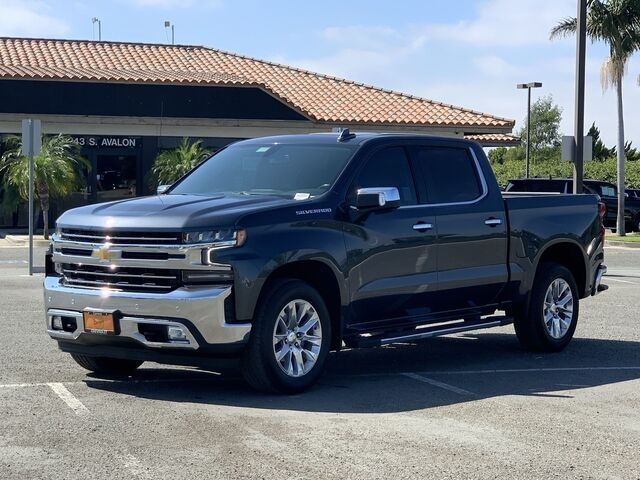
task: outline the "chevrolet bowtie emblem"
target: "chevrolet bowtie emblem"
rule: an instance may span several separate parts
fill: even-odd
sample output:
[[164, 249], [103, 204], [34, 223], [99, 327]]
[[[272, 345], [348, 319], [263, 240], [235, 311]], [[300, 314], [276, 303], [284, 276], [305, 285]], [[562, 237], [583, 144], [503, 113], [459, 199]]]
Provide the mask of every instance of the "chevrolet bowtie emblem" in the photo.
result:
[[110, 245], [104, 245], [103, 247], [97, 248], [93, 250], [91, 256], [98, 259], [102, 262], [106, 262], [121, 257], [121, 251], [117, 250], [111, 250]]

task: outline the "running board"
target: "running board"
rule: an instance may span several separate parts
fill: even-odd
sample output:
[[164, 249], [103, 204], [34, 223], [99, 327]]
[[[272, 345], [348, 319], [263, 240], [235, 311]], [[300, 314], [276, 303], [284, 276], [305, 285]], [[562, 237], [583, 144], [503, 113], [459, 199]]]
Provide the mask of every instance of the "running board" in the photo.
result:
[[491, 316], [475, 320], [452, 322], [435, 326], [421, 328], [416, 330], [396, 332], [388, 332], [371, 336], [361, 335], [351, 340], [359, 347], [371, 347], [378, 346], [400, 342], [417, 340], [462, 332], [489, 328], [513, 324], [514, 318], [509, 316], [497, 315], [499, 316]]

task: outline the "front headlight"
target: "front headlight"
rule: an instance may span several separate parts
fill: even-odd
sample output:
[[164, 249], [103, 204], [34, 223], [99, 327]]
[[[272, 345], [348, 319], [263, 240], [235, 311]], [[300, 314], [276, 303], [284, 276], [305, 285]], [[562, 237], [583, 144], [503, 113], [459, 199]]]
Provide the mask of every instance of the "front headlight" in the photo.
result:
[[244, 229], [229, 228], [223, 229], [204, 231], [187, 232], [183, 233], [183, 244], [212, 244], [216, 247], [220, 248], [225, 247], [234, 247], [241, 246], [246, 240], [246, 232]]

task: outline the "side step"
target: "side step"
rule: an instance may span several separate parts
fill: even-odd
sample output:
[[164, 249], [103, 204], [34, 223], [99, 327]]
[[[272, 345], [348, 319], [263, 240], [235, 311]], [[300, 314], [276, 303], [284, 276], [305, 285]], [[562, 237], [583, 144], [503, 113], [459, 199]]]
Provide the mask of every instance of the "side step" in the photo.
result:
[[388, 332], [371, 336], [361, 335], [350, 340], [358, 347], [371, 347], [378, 346], [400, 342], [416, 340], [469, 331], [483, 329], [511, 324], [514, 320], [512, 316], [496, 315], [473, 320], [466, 321], [462, 320], [408, 331]]

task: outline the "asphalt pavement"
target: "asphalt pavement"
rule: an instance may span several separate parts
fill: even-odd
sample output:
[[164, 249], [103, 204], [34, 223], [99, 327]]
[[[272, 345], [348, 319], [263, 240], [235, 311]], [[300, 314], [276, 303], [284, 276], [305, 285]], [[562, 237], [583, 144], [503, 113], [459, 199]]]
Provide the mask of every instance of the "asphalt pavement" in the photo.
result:
[[510, 327], [367, 350], [347, 350], [330, 356], [328, 369], [318, 385], [307, 393], [293, 396], [262, 395], [249, 389], [237, 375], [145, 364], [134, 377], [97, 378], [82, 370], [45, 335], [40, 275], [26, 276], [26, 248], [0, 248], [0, 479], [192, 479], [281, 478], [285, 479], [470, 478], [640, 478], [640, 314], [640, 249], [606, 248], [608, 292], [582, 302], [576, 337], [563, 353], [542, 355], [522, 352]]

